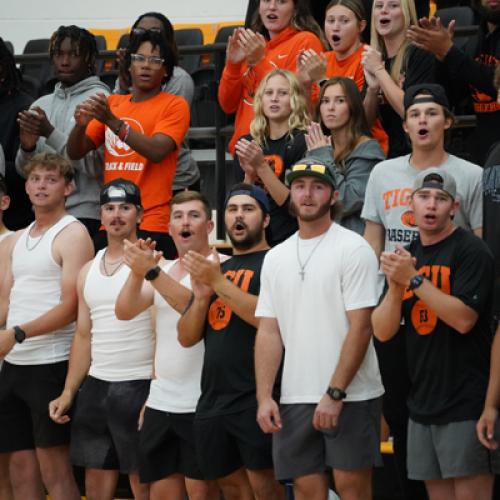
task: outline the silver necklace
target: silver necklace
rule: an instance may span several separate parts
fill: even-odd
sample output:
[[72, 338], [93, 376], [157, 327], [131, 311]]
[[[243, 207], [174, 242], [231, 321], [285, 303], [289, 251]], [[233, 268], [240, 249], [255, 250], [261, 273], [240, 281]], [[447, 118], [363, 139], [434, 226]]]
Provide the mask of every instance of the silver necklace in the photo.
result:
[[115, 266], [112, 270], [113, 271], [109, 272], [106, 266], [106, 263], [107, 247], [102, 258], [103, 269], [106, 276], [110, 277], [114, 275], [121, 267], [123, 265], [124, 261], [123, 257], [117, 261], [111, 264]]
[[328, 229], [319, 240], [313, 248], [303, 265], [300, 258], [299, 249], [299, 237], [297, 234], [297, 243], [296, 247], [297, 259], [300, 270], [299, 269], [299, 274], [301, 278], [302, 281], [304, 281], [305, 273], [305, 269], [308, 263], [316, 250], [326, 236], [328, 232]]
[[34, 245], [30, 247], [29, 244], [29, 240], [30, 238], [35, 239], [31, 237], [31, 232], [35, 226], [37, 224], [35, 223], [33, 224], [28, 231], [27, 238], [26, 236], [25, 242], [25, 246], [28, 251], [32, 251], [40, 244], [48, 230], [52, 228], [54, 226], [65, 216], [63, 214], [58, 220], [48, 227], [45, 230], [37, 240], [34, 244]]

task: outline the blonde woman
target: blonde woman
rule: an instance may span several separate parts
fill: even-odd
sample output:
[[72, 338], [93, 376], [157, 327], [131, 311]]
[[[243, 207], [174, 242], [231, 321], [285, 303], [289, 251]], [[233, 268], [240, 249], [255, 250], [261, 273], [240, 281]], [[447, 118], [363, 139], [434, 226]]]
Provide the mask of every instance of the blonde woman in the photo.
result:
[[366, 47], [363, 53], [362, 60], [365, 70], [365, 75], [368, 86], [365, 101], [365, 106], [369, 123], [373, 121], [378, 112], [383, 126], [389, 137], [389, 147], [388, 158], [404, 155], [410, 152], [410, 147], [402, 127], [402, 120], [404, 116], [403, 98], [405, 89], [412, 85], [420, 83], [429, 83], [434, 81], [434, 58], [431, 54], [412, 45], [405, 35], [410, 25], [418, 24], [414, 0], [374, 0], [372, 10], [371, 39], [371, 47]]
[[305, 155], [306, 147], [304, 133], [310, 121], [305, 100], [301, 92], [298, 80], [294, 74], [288, 70], [276, 69], [266, 75], [259, 86], [254, 98], [254, 117], [250, 126], [251, 133], [241, 138], [235, 145], [235, 160], [244, 172], [245, 182], [262, 184], [268, 194], [271, 206], [271, 220], [267, 234], [268, 242], [272, 246], [286, 239], [297, 230], [296, 220], [288, 212], [289, 189], [284, 185], [285, 171]]

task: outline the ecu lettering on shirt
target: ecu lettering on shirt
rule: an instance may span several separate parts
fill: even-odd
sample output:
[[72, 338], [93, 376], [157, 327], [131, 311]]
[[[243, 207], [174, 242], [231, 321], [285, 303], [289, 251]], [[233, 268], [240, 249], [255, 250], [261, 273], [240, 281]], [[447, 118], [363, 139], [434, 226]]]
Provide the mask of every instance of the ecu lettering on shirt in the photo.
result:
[[[208, 321], [213, 330], [218, 331], [224, 329], [229, 324], [232, 315], [232, 311], [221, 298], [217, 298], [211, 305], [208, 312]], [[224, 273], [225, 277], [230, 280], [240, 288], [243, 292], [248, 292], [251, 280], [254, 274], [254, 270], [244, 269], [240, 269], [236, 270], [229, 270]]]
[[[422, 300], [417, 297], [413, 291], [406, 289], [403, 296], [403, 301], [413, 299], [415, 300], [411, 307], [410, 317], [412, 325], [417, 334], [424, 336], [433, 333], [438, 322], [438, 318], [435, 312]], [[444, 293], [450, 296], [451, 290], [450, 278], [451, 270], [449, 266], [434, 265], [430, 266], [426, 265], [421, 267], [418, 272], [423, 275], [432, 282], [432, 284]]]
[[[500, 104], [498, 104], [497, 100], [489, 95], [482, 92], [475, 88], [471, 84], [471, 93], [473, 100], [473, 105], [475, 113], [488, 113], [500, 111]], [[490, 54], [481, 54], [476, 59], [477, 62], [484, 65], [495, 67], [500, 62], [497, 58]]]

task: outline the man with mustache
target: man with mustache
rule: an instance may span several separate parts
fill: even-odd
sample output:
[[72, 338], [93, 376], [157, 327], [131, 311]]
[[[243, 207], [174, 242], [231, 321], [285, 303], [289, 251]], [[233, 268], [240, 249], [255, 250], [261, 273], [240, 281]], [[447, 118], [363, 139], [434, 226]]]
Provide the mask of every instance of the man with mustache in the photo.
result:
[[118, 178], [106, 184], [100, 192], [101, 222], [106, 230], [108, 246], [82, 268], [77, 282], [78, 304], [77, 328], [71, 349], [68, 373], [62, 393], [49, 404], [50, 417], [58, 424], [64, 424], [70, 420], [68, 413], [78, 392], [78, 399], [72, 421], [71, 457], [73, 464], [86, 468], [86, 494], [88, 498], [114, 498], [119, 472], [128, 474], [134, 498], [144, 500], [149, 498], [147, 486], [139, 484], [138, 467], [138, 455], [139, 433], [137, 427], [140, 413], [148, 395], [153, 366], [154, 337], [149, 309], [129, 321], [119, 321], [115, 314], [115, 301], [131, 270], [124, 264], [124, 239], [133, 242], [137, 240], [137, 228], [141, 221], [143, 212], [139, 188], [129, 180]]

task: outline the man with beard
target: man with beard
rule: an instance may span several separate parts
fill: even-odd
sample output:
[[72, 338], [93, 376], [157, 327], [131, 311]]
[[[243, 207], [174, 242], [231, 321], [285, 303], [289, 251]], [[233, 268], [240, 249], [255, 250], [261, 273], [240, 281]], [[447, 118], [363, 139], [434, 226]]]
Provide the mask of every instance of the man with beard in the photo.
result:
[[468, 149], [474, 162], [483, 165], [489, 149], [493, 143], [497, 141], [500, 124], [500, 105], [496, 100], [497, 92], [493, 84], [493, 77], [496, 65], [500, 62], [500, 4], [495, 0], [473, 0], [472, 5], [478, 13], [479, 32], [469, 39], [463, 51], [453, 45], [454, 21], [446, 29], [437, 17], [420, 19], [419, 25], [411, 26], [408, 31], [408, 37], [415, 45], [432, 53], [440, 63], [438, 69], [448, 82], [446, 86], [448, 94], [457, 102], [467, 97], [472, 98], [474, 108], [477, 118], [477, 127], [469, 139]]
[[[16, 158], [16, 170], [22, 175], [29, 159], [41, 151], [56, 152], [65, 156], [69, 134], [74, 125], [74, 113], [77, 106], [88, 98], [98, 93], [109, 94], [109, 89], [95, 74], [95, 59], [98, 52], [94, 36], [85, 29], [73, 25], [59, 27], [52, 36], [49, 51], [58, 81], [52, 94], [46, 95], [35, 101], [29, 110], [19, 113], [20, 145]], [[75, 181], [76, 188], [66, 199], [66, 210], [85, 224], [91, 235], [99, 229], [99, 193], [103, 167], [102, 152], [93, 150], [72, 163], [75, 173]]]
[[149, 499], [147, 486], [139, 484], [139, 461], [138, 453], [139, 435], [137, 424], [141, 410], [147, 398], [153, 369], [154, 335], [152, 327], [151, 311], [147, 310], [130, 321], [118, 321], [115, 312], [115, 301], [131, 270], [124, 264], [124, 240], [135, 242], [137, 238], [137, 228], [143, 216], [140, 189], [130, 181], [119, 178], [104, 185], [100, 193], [101, 221], [106, 230], [108, 245], [81, 269], [77, 282], [78, 304], [77, 328], [71, 349], [68, 372], [62, 393], [49, 404], [50, 416], [55, 423], [64, 424], [70, 420], [68, 413], [77, 395], [76, 409], [72, 418], [71, 457], [73, 464], [85, 468], [85, 488], [88, 499], [113, 498], [120, 471], [128, 475], [135, 500]]
[[184, 256], [183, 266], [191, 275], [194, 299], [178, 322], [178, 339], [183, 346], [191, 346], [204, 339], [205, 349], [201, 383], [201, 394], [195, 413], [195, 441], [199, 465], [205, 478], [217, 480], [227, 500], [250, 499], [268, 500], [280, 498], [280, 488], [273, 476], [270, 438], [261, 432], [255, 420], [256, 409], [254, 364], [253, 357], [257, 321], [254, 314], [260, 287], [260, 271], [264, 257], [269, 247], [265, 239], [265, 228], [269, 222], [269, 203], [263, 189], [247, 184], [237, 184], [229, 191], [225, 207], [225, 225], [234, 248], [233, 257], [220, 265], [215, 252], [213, 261], [191, 250]]
[[[379, 298], [377, 259], [369, 244], [359, 235], [333, 222], [338, 211], [338, 196], [332, 175], [325, 165], [312, 158], [305, 158], [291, 168], [287, 175], [291, 195], [290, 208], [298, 217], [299, 231], [284, 242], [267, 252], [262, 271], [262, 284], [255, 316], [260, 318], [255, 350], [258, 410], [257, 419], [264, 433], [273, 433], [273, 454], [276, 477], [280, 479], [293, 478], [295, 499], [300, 500], [327, 500], [329, 479], [325, 471], [332, 468], [335, 484], [341, 498], [371, 498], [371, 482], [372, 468], [381, 464], [380, 440], [381, 397], [383, 390], [377, 360], [371, 337], [370, 315]], [[280, 406], [273, 394], [273, 388], [284, 350]]]

